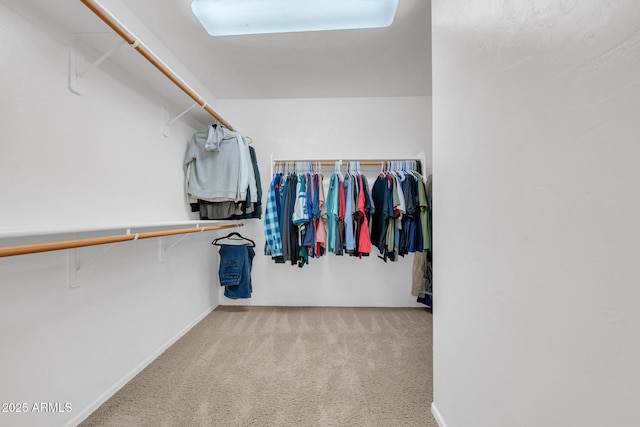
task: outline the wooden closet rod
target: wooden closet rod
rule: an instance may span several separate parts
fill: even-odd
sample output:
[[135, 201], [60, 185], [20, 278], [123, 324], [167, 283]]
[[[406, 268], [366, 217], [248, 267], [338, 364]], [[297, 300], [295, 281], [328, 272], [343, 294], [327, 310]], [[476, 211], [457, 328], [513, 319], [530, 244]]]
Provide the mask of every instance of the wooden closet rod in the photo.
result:
[[230, 130], [235, 131], [233, 127], [220, 116], [178, 76], [172, 71], [158, 58], [129, 33], [129, 31], [122, 25], [100, 5], [95, 4], [93, 0], [79, 0], [111, 28], [132, 47], [168, 78], [185, 93], [213, 117], [221, 124]]
[[198, 227], [182, 229], [148, 232], [101, 237], [71, 240], [32, 244], [4, 247], [0, 247], [0, 257], [4, 257], [60, 250], [114, 243], [151, 238], [183, 234], [217, 230], [242, 227], [243, 223], [225, 225]]

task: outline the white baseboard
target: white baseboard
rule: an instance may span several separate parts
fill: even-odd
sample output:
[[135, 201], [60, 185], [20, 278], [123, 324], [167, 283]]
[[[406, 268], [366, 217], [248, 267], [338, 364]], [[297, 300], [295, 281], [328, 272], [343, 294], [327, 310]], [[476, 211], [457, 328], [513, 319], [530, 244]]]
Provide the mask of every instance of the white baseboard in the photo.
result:
[[91, 415], [98, 408], [145, 368], [192, 328], [213, 311], [218, 306], [213, 306], [205, 311], [191, 322], [175, 335], [162, 345], [148, 357], [139, 364], [131, 371], [118, 381], [104, 393], [65, 425], [67, 427], [75, 427]]
[[439, 427], [446, 427], [446, 425], [434, 402], [432, 402], [431, 407], [431, 411]]

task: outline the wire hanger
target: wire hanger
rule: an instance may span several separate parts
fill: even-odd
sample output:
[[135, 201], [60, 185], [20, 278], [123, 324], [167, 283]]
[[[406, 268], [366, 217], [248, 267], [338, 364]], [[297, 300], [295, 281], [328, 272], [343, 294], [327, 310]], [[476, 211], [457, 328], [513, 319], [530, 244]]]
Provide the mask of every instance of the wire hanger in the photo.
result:
[[[238, 241], [247, 241], [250, 243], [249, 244], [245, 246], [254, 247], [255, 247], [255, 242], [252, 240], [248, 238], [241, 235], [240, 233], [236, 232], [232, 232], [227, 235], [222, 237], [217, 238], [212, 241], [212, 245], [220, 246], [219, 241], [226, 239]], [[239, 237], [237, 238], [231, 238], [235, 236]]]

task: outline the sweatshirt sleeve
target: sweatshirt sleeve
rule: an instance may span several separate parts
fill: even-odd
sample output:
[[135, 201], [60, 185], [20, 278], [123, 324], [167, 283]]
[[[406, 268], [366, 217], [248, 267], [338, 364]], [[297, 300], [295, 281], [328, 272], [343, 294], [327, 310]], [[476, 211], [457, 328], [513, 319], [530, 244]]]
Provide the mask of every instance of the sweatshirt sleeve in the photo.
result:
[[192, 169], [195, 168], [196, 151], [197, 149], [193, 136], [188, 145], [183, 167], [185, 174], [185, 191], [186, 195], [187, 203], [191, 204], [197, 202], [197, 198], [191, 195], [189, 191], [190, 187], [190, 180], [192, 173]]
[[258, 202], [257, 191], [257, 187], [255, 174], [250, 149], [247, 141], [242, 136], [242, 140], [246, 159], [246, 166], [248, 173], [248, 188], [251, 202], [254, 203]]
[[251, 166], [248, 149], [244, 140], [239, 133], [234, 133], [237, 142], [239, 161], [239, 171], [236, 201], [242, 201], [246, 200], [249, 187], [249, 169]]
[[195, 143], [194, 137], [192, 137], [187, 147], [187, 151], [186, 152], [183, 167], [186, 174], [188, 167], [197, 157], [197, 153], [198, 149], [196, 144]]

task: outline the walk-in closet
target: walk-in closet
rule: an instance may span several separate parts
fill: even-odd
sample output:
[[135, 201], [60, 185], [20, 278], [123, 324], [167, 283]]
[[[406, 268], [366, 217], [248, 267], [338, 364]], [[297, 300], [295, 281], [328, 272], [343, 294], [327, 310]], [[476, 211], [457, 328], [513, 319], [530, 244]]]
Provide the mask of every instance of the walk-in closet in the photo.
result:
[[[637, 256], [640, 110], [640, 4], [630, 1], [340, 0], [340, 19], [320, 10], [331, 1], [243, 0], [1, 0], [0, 9], [0, 427], [132, 426], [587, 427], [640, 425], [635, 405], [639, 375]], [[290, 18], [286, 30], [260, 20]]]
[[418, 1], [399, 3], [392, 27], [252, 35], [210, 36], [191, 11], [204, 1], [170, 2], [69, 0], [57, 5], [35, 0], [3, 2], [0, 13], [6, 59], [1, 76], [7, 84], [2, 103], [7, 120], [2, 128], [2, 226], [0, 260], [5, 377], [0, 395], [7, 408], [0, 421], [15, 425], [375, 425], [403, 418], [408, 425], [436, 424], [431, 413], [432, 287], [426, 296], [426, 252], [431, 250], [430, 176], [432, 172], [430, 51], [429, 4]]

